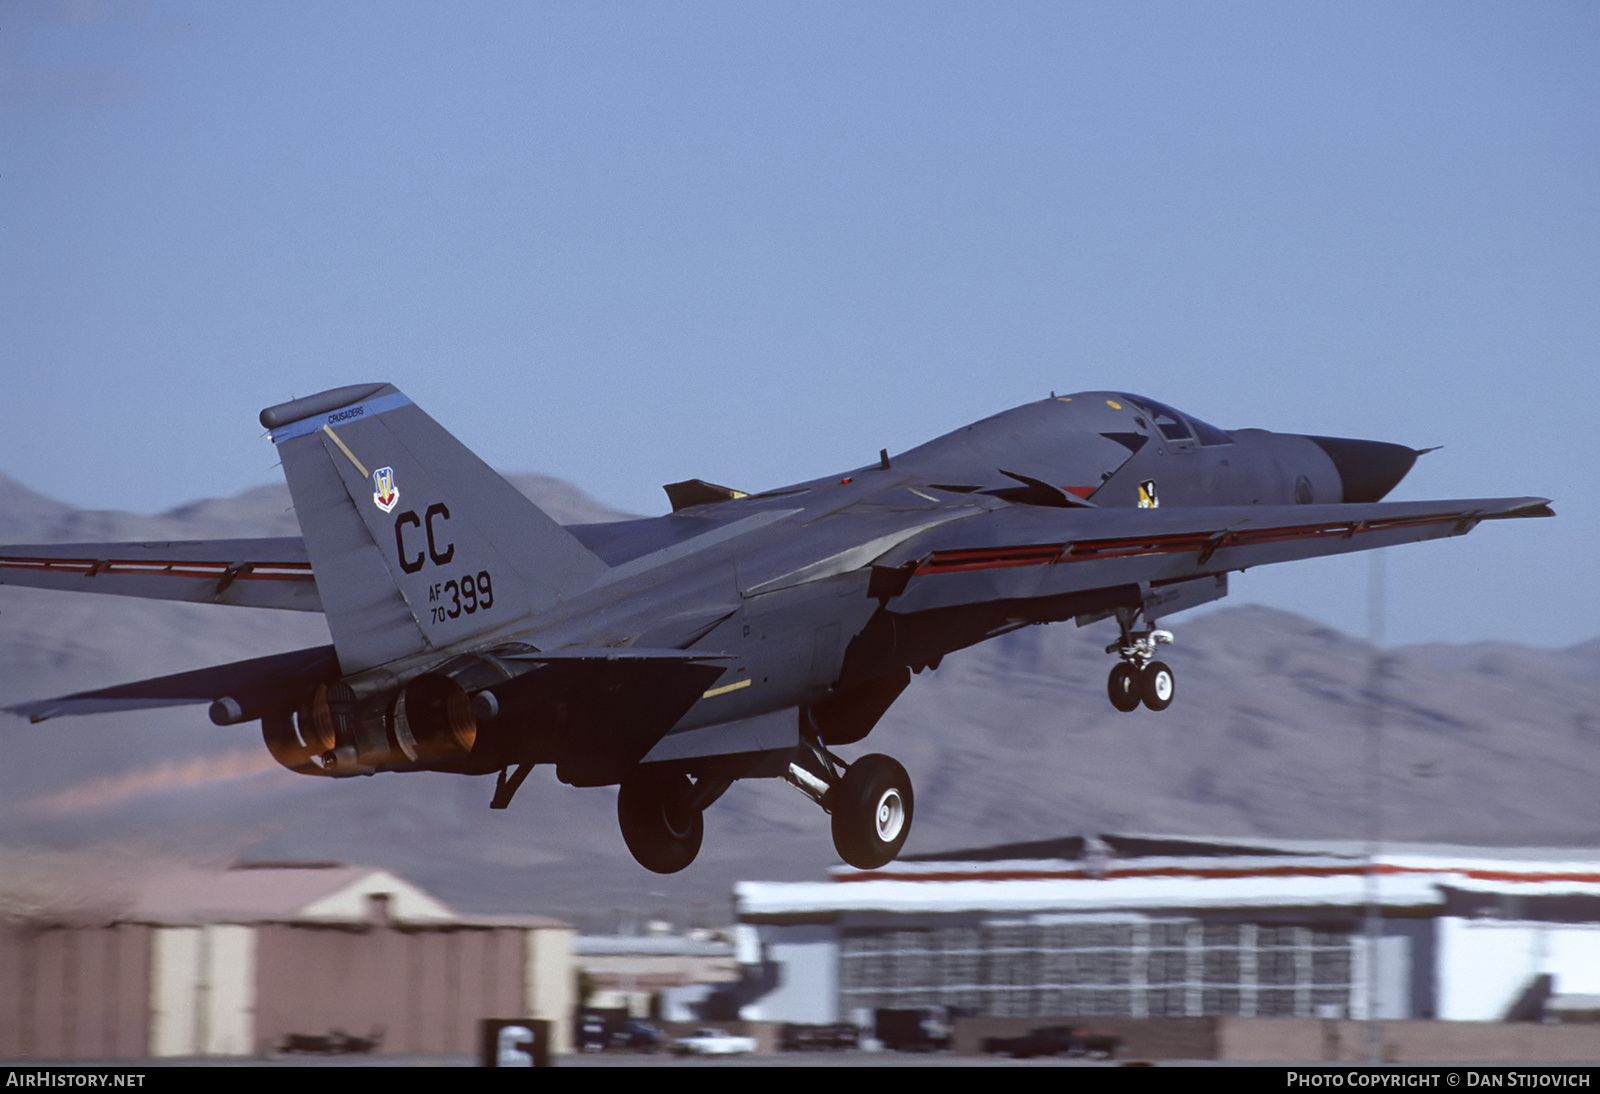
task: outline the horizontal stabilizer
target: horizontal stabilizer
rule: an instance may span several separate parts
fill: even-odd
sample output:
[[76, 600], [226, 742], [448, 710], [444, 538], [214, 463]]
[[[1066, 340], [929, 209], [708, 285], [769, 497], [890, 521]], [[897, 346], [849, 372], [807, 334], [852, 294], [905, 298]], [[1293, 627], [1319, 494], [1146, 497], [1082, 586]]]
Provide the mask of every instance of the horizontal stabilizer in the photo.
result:
[[0, 546], [0, 584], [192, 602], [316, 612], [323, 610], [304, 543], [299, 537], [201, 541], [57, 544]]
[[314, 683], [338, 679], [339, 669], [333, 646], [322, 646], [262, 657], [55, 698], [34, 701], [4, 708], [10, 713], [25, 716], [35, 723], [57, 716], [90, 714], [206, 703], [226, 697], [238, 702], [241, 714], [231, 721], [243, 721], [273, 706], [294, 702]]

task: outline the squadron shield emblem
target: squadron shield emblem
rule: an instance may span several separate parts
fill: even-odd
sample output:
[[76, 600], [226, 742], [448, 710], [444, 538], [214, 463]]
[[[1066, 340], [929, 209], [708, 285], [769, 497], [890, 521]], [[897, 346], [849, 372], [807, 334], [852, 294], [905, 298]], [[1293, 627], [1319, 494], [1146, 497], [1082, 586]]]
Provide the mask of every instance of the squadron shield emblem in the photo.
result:
[[373, 499], [376, 506], [386, 514], [392, 512], [398, 502], [399, 492], [394, 483], [394, 474], [391, 467], [382, 467], [373, 472], [373, 480], [375, 488]]

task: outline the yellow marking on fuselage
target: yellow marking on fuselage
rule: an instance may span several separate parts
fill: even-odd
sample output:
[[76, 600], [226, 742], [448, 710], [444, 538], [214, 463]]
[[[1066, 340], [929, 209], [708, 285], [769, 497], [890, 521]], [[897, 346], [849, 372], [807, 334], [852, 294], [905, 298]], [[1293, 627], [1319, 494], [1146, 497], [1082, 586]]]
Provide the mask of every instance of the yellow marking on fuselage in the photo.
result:
[[342, 442], [328, 425], [324, 425], [322, 429], [334, 443], [356, 468], [364, 478], [370, 477], [369, 472], [354, 455], [348, 447]]
[[704, 692], [702, 698], [707, 699], [714, 697], [750, 686], [752, 681], [749, 677], [731, 684], [708, 690]]

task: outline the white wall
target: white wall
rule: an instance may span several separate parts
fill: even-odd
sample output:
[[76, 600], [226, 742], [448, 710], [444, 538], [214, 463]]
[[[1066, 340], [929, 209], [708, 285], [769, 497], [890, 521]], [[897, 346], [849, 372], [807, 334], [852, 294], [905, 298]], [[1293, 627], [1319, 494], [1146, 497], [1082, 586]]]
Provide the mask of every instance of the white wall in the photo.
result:
[[202, 927], [161, 928], [153, 933], [151, 953], [151, 1014], [149, 1050], [152, 1056], [254, 1055], [255, 935], [252, 927], [235, 925], [211, 925]]
[[1364, 933], [1358, 932], [1351, 937], [1352, 969], [1350, 1005], [1348, 1018], [1366, 1019], [1369, 1003], [1376, 1003], [1375, 1018], [1391, 1020], [1413, 1018], [1410, 988], [1414, 956], [1411, 938], [1400, 935], [1383, 935], [1378, 939], [1376, 991], [1372, 991], [1369, 985], [1370, 945]]
[[742, 963], [750, 963], [747, 956], [759, 956], [760, 960], [775, 966], [777, 982], [773, 989], [741, 1010], [743, 1019], [806, 1023], [838, 1022], [838, 945], [835, 927], [816, 924], [780, 925], [759, 925], [741, 924], [738, 929], [739, 955]]
[[1600, 925], [1551, 923], [1446, 917], [1439, 920], [1439, 1017], [1448, 1020], [1499, 1021], [1536, 974], [1552, 973], [1555, 992], [1600, 992]]
[[191, 1055], [195, 1053], [197, 1026], [197, 997], [194, 989], [200, 974], [201, 927], [187, 928], [161, 928], [152, 933], [150, 958], [150, 1055], [158, 1057]]
[[563, 1054], [570, 1051], [572, 1043], [571, 1023], [575, 1000], [574, 965], [572, 953], [576, 930], [565, 927], [529, 929], [526, 933], [525, 1006], [528, 1017], [552, 1021], [552, 1054]]

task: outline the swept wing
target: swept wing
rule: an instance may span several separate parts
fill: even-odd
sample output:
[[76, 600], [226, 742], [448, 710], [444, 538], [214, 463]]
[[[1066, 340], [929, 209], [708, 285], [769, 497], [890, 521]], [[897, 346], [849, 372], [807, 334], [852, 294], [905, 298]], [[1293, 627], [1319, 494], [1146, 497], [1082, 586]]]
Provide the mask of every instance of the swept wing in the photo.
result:
[[1123, 586], [1160, 585], [1269, 564], [1466, 534], [1483, 520], [1553, 515], [1545, 498], [1514, 498], [1337, 505], [1205, 507], [1174, 509], [1065, 510], [1012, 507], [946, 525], [908, 540], [874, 561], [877, 567], [898, 572], [905, 585], [890, 605], [896, 612], [906, 613], [1000, 600], [1023, 600]]
[[298, 537], [200, 541], [86, 543], [0, 546], [0, 584], [225, 605], [319, 612], [323, 609], [304, 542]]

